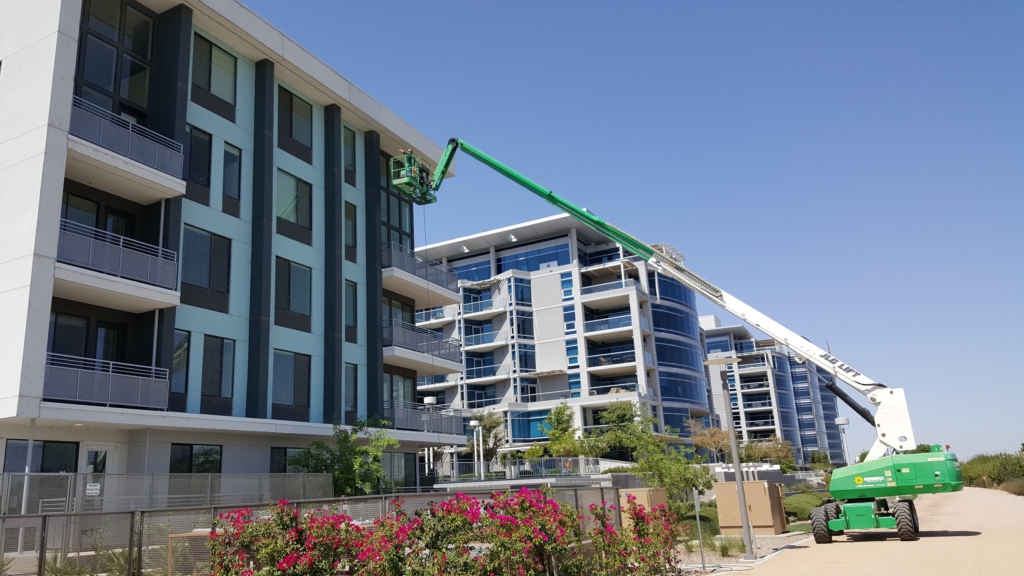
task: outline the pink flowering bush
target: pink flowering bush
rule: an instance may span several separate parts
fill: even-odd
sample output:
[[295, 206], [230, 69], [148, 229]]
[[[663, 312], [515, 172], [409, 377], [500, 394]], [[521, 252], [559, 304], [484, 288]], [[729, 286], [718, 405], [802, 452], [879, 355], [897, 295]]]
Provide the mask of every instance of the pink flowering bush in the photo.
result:
[[[235, 510], [216, 519], [209, 541], [214, 576], [455, 576], [569, 576], [627, 574], [658, 576], [676, 573], [675, 539], [679, 536], [674, 517], [662, 506], [648, 511], [631, 499], [627, 510], [632, 526], [624, 531], [614, 527], [615, 506], [590, 506], [594, 526], [585, 535], [581, 528], [583, 518], [572, 509], [550, 498], [548, 491], [523, 489], [514, 493], [495, 493], [487, 503], [461, 493], [409, 516], [396, 501], [395, 512], [362, 529], [348, 517], [321, 509], [304, 515], [283, 501], [269, 508], [269, 517], [257, 518], [250, 509]], [[592, 541], [592, 546], [584, 547], [584, 540]]]

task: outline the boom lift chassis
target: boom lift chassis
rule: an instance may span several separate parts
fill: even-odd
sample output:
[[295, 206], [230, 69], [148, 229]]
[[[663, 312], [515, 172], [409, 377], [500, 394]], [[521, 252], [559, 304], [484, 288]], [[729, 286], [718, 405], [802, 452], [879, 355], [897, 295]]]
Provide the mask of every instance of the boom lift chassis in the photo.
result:
[[436, 202], [436, 195], [459, 149], [642, 258], [660, 273], [675, 279], [794, 351], [799, 361], [816, 365], [865, 396], [876, 409], [873, 415], [838, 388], [830, 388], [875, 428], [877, 438], [863, 462], [835, 469], [829, 488], [834, 499], [811, 511], [812, 530], [816, 543], [830, 543], [834, 535], [849, 529], [895, 528], [901, 540], [914, 540], [919, 530], [918, 517], [911, 495], [960, 491], [964, 486], [956, 455], [933, 444], [930, 452], [922, 454], [902, 453], [917, 447], [903, 390], [877, 383], [829, 353], [686, 268], [678, 252], [666, 245], [648, 245], [590, 212], [576, 206], [462, 140], [452, 138], [449, 142], [433, 174], [425, 163], [410, 151], [392, 159], [389, 166], [393, 187], [416, 203], [425, 204]]

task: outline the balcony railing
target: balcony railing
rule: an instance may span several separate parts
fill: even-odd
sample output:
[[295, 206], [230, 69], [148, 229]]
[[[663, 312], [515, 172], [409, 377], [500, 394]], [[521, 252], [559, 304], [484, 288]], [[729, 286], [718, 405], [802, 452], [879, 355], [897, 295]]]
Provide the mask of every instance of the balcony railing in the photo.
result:
[[588, 366], [595, 367], [613, 365], [634, 362], [636, 361], [636, 354], [634, 350], [592, 355], [588, 355]]
[[464, 433], [464, 423], [462, 417], [440, 409], [432, 409], [426, 405], [399, 401], [385, 401], [384, 406], [384, 419], [390, 421], [395, 429], [460, 435]]
[[61, 218], [57, 257], [58, 261], [124, 278], [175, 290], [177, 286], [177, 256], [175, 252]]
[[417, 377], [417, 386], [426, 386], [446, 384], [457, 384], [460, 374], [441, 374], [439, 375]]
[[632, 316], [627, 314], [627, 315], [589, 321], [584, 323], [584, 332], [593, 332], [628, 327], [632, 326]]
[[593, 396], [624, 393], [631, 392], [637, 392], [638, 388], [638, 382], [633, 382], [631, 383], [626, 383], [607, 385], [590, 386], [590, 395]]
[[417, 254], [411, 249], [390, 241], [382, 246], [382, 268], [396, 267], [436, 285], [454, 292], [458, 292], [458, 279], [455, 271], [433, 260]]
[[43, 397], [47, 400], [62, 400], [109, 406], [127, 406], [163, 410], [167, 408], [169, 386], [167, 369], [100, 360], [53, 353], [47, 353]]
[[506, 376], [510, 375], [510, 365], [506, 364], [498, 364], [498, 365], [466, 367], [465, 376], [466, 380]]
[[617, 280], [612, 282], [606, 283], [583, 287], [580, 294], [585, 295], [598, 293], [611, 290], [634, 287], [643, 293], [646, 294], [641, 284], [635, 280], [631, 279], [627, 279], [623, 280]]
[[505, 307], [507, 301], [503, 298], [499, 298], [492, 300], [483, 300], [475, 302], [463, 304], [463, 315], [472, 314]]
[[748, 409], [763, 408], [772, 408], [772, 400], [763, 400], [765, 401], [748, 402], [744, 402], [744, 408]]
[[516, 401], [527, 403], [548, 401], [555, 400], [563, 400], [571, 398], [577, 398], [581, 396], [581, 390], [570, 390], [566, 389], [542, 392], [536, 391], [532, 391], [528, 390], [520, 390]]
[[435, 463], [433, 471], [439, 482], [503, 480], [524, 478], [562, 476], [584, 476], [604, 474], [607, 470], [635, 465], [634, 463], [586, 457], [573, 457], [571, 458], [546, 458], [497, 461], [480, 463], [468, 462], [454, 462], [448, 461]]
[[456, 340], [444, 338], [440, 333], [422, 328], [397, 320], [384, 320], [383, 325], [383, 339], [385, 347], [395, 346], [423, 353], [454, 362], [461, 362], [461, 356], [460, 343]]
[[182, 178], [183, 154], [182, 144], [114, 114], [79, 97], [73, 96], [70, 130], [71, 134], [172, 176], [176, 178]]
[[746, 428], [771, 427], [775, 427], [775, 420], [766, 420], [752, 421], [748, 420], [746, 423]]
[[469, 347], [500, 342], [507, 340], [508, 331], [500, 331], [496, 332], [493, 332], [477, 334], [465, 336], [463, 342], [465, 347]]
[[420, 323], [453, 319], [457, 316], [458, 309], [458, 305], [447, 305], [445, 306], [438, 306], [433, 308], [417, 311], [415, 318], [416, 323]]

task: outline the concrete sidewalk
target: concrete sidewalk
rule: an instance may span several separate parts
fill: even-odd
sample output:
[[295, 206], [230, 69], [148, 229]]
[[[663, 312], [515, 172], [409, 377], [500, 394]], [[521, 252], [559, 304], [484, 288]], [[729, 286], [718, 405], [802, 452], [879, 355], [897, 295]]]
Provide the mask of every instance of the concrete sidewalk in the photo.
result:
[[755, 576], [854, 576], [896, 574], [911, 576], [974, 575], [1024, 575], [1024, 498], [997, 490], [966, 488], [960, 493], [921, 496], [916, 502], [921, 526], [920, 540], [912, 542], [899, 542], [894, 530], [847, 532], [847, 536], [837, 536], [830, 545], [817, 545], [811, 540], [780, 553], [748, 572]]

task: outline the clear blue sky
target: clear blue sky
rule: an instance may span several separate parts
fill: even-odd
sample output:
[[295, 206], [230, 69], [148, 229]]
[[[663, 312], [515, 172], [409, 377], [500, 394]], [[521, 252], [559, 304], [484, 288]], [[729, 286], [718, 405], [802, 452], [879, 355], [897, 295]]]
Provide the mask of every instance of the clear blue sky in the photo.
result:
[[[1013, 2], [732, 2], [289, 2], [245, 0], [250, 7], [440, 144], [457, 135], [647, 241], [672, 243], [683, 251], [694, 270], [833, 352], [877, 381], [906, 389], [919, 442], [951, 444], [960, 455], [1019, 448], [1024, 439], [1024, 222], [1024, 4]], [[553, 214], [553, 208], [462, 156], [456, 177], [444, 186], [438, 203], [417, 214], [417, 245]], [[852, 453], [869, 446], [875, 435], [869, 426], [854, 418], [849, 440]], [[716, 313], [715, 306], [702, 302], [702, 313]]]

